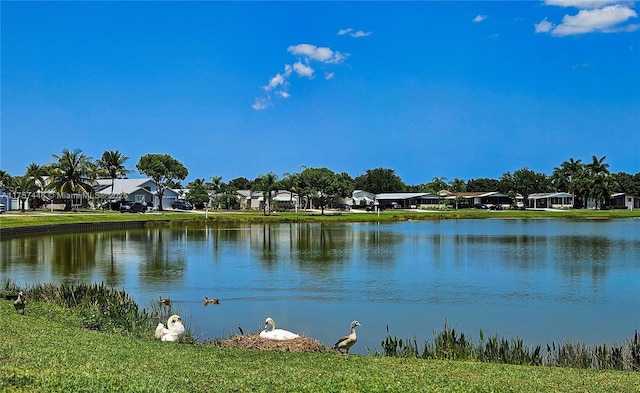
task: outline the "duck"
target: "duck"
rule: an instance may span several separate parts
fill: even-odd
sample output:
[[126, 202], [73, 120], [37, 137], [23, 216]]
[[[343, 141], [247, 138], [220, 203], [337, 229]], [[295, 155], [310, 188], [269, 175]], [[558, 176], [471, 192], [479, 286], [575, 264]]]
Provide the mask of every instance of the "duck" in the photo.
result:
[[210, 298], [206, 296], [204, 296], [204, 303], [205, 305], [214, 304], [220, 304], [220, 303], [219, 299], [215, 298]]
[[26, 303], [26, 302], [23, 297], [24, 295], [22, 291], [20, 291], [17, 298], [14, 302], [14, 307], [16, 311], [16, 312], [20, 313], [24, 316], [24, 311]]
[[160, 296], [159, 295], [159, 300], [160, 304], [165, 305], [170, 305], [171, 303], [171, 299], [169, 298], [163, 298]]
[[281, 341], [294, 339], [300, 337], [299, 335], [289, 331], [282, 329], [276, 329], [274, 320], [270, 317], [265, 320], [264, 330], [260, 332], [259, 336], [262, 338]]
[[158, 324], [155, 333], [155, 338], [162, 341], [173, 342], [181, 342], [185, 335], [185, 329], [180, 316], [178, 315], [173, 315], [167, 319], [167, 328], [161, 323]]
[[338, 350], [342, 354], [348, 354], [349, 350], [357, 341], [357, 337], [355, 327], [362, 325], [356, 320], [351, 322], [350, 334], [342, 337], [334, 344], [333, 348]]

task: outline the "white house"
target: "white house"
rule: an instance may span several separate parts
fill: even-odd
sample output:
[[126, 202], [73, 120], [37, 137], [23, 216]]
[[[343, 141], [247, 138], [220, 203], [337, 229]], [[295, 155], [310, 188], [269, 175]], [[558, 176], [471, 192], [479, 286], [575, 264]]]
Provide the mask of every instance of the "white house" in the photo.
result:
[[631, 194], [623, 193], [616, 193], [612, 195], [611, 204], [612, 207], [623, 206], [630, 210], [636, 209], [640, 208], [640, 197]]
[[[112, 183], [112, 179], [97, 179], [98, 186], [96, 188], [96, 195], [117, 200], [122, 200], [145, 203], [145, 204], [152, 203], [155, 207], [159, 206], [159, 200], [157, 194], [157, 188], [155, 182], [151, 179], [113, 179], [113, 190], [111, 187]], [[173, 202], [179, 199], [179, 193], [172, 189], [166, 188], [163, 193], [162, 204], [163, 208], [170, 207]]]
[[561, 209], [572, 208], [574, 205], [574, 195], [566, 192], [555, 192], [551, 193], [538, 193], [530, 194], [527, 199], [526, 206], [528, 208], [548, 208]]

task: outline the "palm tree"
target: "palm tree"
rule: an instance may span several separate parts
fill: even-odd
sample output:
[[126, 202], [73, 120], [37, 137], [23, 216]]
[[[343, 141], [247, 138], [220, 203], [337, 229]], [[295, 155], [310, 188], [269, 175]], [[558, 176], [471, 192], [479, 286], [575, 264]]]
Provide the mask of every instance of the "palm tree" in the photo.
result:
[[[585, 166], [580, 159], [575, 160], [571, 157], [568, 161], [564, 161], [560, 166], [555, 168], [550, 178], [556, 191], [565, 191], [577, 195], [585, 196], [585, 187], [586, 181], [584, 178]], [[586, 206], [586, 199], [582, 205]]]
[[25, 202], [32, 197], [32, 196], [39, 188], [38, 186], [32, 177], [27, 175], [22, 176], [17, 176], [13, 178], [13, 190], [17, 195], [20, 202], [22, 212], [26, 211], [25, 210]]
[[271, 172], [267, 173], [269, 174], [259, 176], [253, 184], [253, 188], [252, 191], [262, 191], [263, 195], [263, 207], [264, 215], [267, 215], [268, 211], [270, 215], [272, 204], [272, 192], [276, 189], [277, 179], [277, 175]]
[[112, 181], [111, 184], [110, 201], [113, 197], [115, 179], [123, 177], [135, 171], [125, 168], [124, 163], [130, 158], [120, 153], [117, 149], [116, 151], [105, 151], [100, 159], [96, 161], [97, 166], [104, 171]]
[[[585, 167], [589, 181], [589, 194], [594, 198], [596, 205], [595, 207], [598, 208], [602, 201], [608, 202], [610, 198], [613, 187], [613, 181], [608, 170], [609, 164], [604, 162], [606, 155], [599, 158], [593, 154], [591, 163], [586, 165]], [[585, 206], [587, 201], [585, 197]]]
[[[45, 177], [47, 173], [47, 169], [45, 166], [41, 166], [34, 162], [33, 162], [26, 168], [25, 176], [31, 178], [34, 182], [35, 188], [34, 193], [37, 193], [41, 191], [44, 191], [46, 186]], [[32, 207], [35, 208], [35, 205]]]
[[93, 189], [89, 181], [88, 175], [89, 171], [90, 157], [84, 155], [81, 149], [77, 149], [72, 152], [67, 149], [63, 149], [61, 155], [52, 154], [57, 161], [50, 164], [50, 182], [46, 188], [60, 194], [78, 194], [89, 195]]

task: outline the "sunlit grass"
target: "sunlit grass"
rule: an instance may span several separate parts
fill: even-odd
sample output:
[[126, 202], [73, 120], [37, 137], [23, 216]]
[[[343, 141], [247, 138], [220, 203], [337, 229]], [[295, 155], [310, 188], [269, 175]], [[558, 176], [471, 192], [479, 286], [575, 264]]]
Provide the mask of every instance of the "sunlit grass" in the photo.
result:
[[580, 392], [636, 392], [640, 382], [640, 373], [532, 366], [521, 366], [474, 362], [350, 355], [346, 356], [324, 353], [300, 353], [228, 349], [212, 346], [166, 343], [147, 338], [139, 338], [89, 330], [82, 327], [84, 317], [74, 308], [65, 308], [49, 303], [30, 301], [25, 316], [17, 315], [10, 301], [0, 300], [0, 360], [0, 391], [31, 392], [162, 392], [166, 391], [187, 392], [272, 392], [276, 391], [299, 392]]
[[50, 212], [41, 210], [23, 212], [13, 211], [0, 215], [0, 228], [42, 225], [130, 221], [167, 222], [176, 224], [231, 223], [294, 222], [387, 222], [417, 220], [463, 219], [528, 219], [551, 218], [587, 219], [640, 218], [640, 210], [608, 210], [604, 211], [585, 209], [553, 211], [513, 210], [493, 211], [476, 209], [442, 210], [399, 210], [386, 210], [381, 213], [348, 211], [325, 210], [325, 214], [321, 215], [318, 211], [276, 212], [266, 215], [261, 211], [203, 211], [181, 212], [169, 210], [140, 214], [126, 214], [110, 211]]

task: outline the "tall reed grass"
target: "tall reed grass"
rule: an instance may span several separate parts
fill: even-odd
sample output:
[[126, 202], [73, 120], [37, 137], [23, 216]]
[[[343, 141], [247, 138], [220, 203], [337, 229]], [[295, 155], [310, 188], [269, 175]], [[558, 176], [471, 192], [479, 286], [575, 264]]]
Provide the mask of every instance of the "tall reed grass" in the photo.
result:
[[416, 337], [403, 340], [391, 335], [387, 325], [387, 335], [381, 343], [381, 352], [367, 348], [369, 352], [376, 355], [406, 357], [418, 357], [426, 359], [467, 360], [475, 361], [535, 366], [537, 365], [631, 371], [640, 371], [640, 338], [636, 329], [634, 337], [621, 345], [606, 345], [590, 346], [583, 343], [575, 343], [571, 342], [546, 344], [546, 353], [540, 345], [533, 347], [526, 346], [521, 338], [509, 339], [495, 335], [485, 338], [484, 332], [480, 329], [479, 340], [475, 342], [463, 333], [458, 332], [445, 321], [443, 329], [439, 331], [434, 331], [434, 341], [426, 341], [420, 352]]
[[172, 311], [171, 309], [151, 306], [149, 310], [139, 307], [135, 300], [123, 290], [119, 290], [107, 287], [104, 283], [96, 284], [85, 284], [81, 283], [73, 284], [64, 283], [60, 284], [43, 284], [37, 283], [27, 287], [20, 287], [11, 280], [6, 280], [3, 284], [4, 293], [23, 291], [27, 301], [35, 301], [51, 303], [66, 308], [74, 308], [78, 310], [82, 320], [82, 326], [88, 329], [113, 332], [136, 337], [150, 337], [159, 321], [165, 321]]

